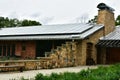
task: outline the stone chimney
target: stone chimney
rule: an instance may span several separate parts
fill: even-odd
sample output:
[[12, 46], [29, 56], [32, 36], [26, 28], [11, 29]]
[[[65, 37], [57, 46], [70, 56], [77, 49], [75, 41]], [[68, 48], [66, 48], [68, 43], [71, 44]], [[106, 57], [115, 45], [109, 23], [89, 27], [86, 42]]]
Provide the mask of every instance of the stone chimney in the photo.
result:
[[101, 4], [98, 4], [97, 8], [99, 9], [98, 12], [98, 17], [97, 24], [104, 24], [104, 35], [106, 35], [113, 31], [115, 28], [115, 24], [114, 13], [114, 9], [103, 3], [99, 3]]

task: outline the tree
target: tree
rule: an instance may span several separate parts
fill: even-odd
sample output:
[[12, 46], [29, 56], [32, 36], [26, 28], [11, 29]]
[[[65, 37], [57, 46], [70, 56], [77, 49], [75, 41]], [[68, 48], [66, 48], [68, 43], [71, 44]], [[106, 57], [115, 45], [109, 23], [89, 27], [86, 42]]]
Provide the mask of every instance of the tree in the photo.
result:
[[28, 20], [24, 20], [21, 22], [21, 26], [29, 26], [29, 21]]
[[118, 15], [115, 21], [115, 25], [118, 26], [116, 25], [120, 25], [120, 15]]
[[97, 23], [97, 20], [98, 16], [93, 16], [95, 17], [87, 22], [89, 23]]
[[0, 17], [0, 27], [4, 27], [5, 25], [4, 26], [5, 21], [4, 23], [5, 20], [4, 17]]
[[8, 17], [4, 18], [6, 17], [0, 17], [0, 28], [9, 27], [14, 27], [19, 26], [17, 27], [22, 26], [30, 26], [41, 25], [41, 23], [33, 20], [28, 20], [26, 19], [21, 21], [15, 18], [13, 19], [9, 19]]
[[21, 26], [31, 26], [38, 25], [42, 25], [40, 23], [36, 21], [28, 20], [24, 19], [26, 20], [21, 21]]

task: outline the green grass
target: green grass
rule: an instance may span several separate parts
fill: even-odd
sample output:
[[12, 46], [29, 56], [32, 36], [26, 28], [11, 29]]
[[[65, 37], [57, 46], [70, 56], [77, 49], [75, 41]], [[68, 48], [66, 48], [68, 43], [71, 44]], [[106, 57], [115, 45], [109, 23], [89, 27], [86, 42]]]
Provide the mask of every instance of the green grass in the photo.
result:
[[96, 69], [90, 69], [88, 68], [87, 70], [83, 70], [77, 73], [73, 72], [67, 72], [56, 74], [58, 73], [53, 73], [50, 75], [49, 76], [41, 74], [42, 73], [38, 73], [35, 77], [36, 78], [30, 79], [26, 79], [23, 77], [22, 77], [19, 79], [11, 79], [14, 80], [120, 80], [120, 64], [116, 64], [114, 65], [108, 66], [106, 67], [100, 66]]
[[114, 64], [116, 65], [112, 65], [108, 67], [103, 67], [101, 66], [96, 69], [93, 69], [83, 70], [77, 73], [71, 72], [73, 73], [67, 72], [58, 74], [56, 73], [52, 73], [51, 75], [47, 76], [40, 73], [35, 76], [35, 80], [120, 80], [120, 64]]

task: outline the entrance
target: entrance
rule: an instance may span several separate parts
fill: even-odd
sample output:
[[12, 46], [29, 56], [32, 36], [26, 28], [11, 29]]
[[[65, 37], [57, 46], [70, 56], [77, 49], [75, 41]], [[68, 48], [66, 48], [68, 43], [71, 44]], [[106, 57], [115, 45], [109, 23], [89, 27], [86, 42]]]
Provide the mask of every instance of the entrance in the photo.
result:
[[106, 63], [109, 64], [119, 63], [120, 61], [120, 48], [109, 48], [107, 49], [106, 58]]
[[86, 65], [91, 65], [95, 64], [95, 63], [92, 57], [93, 45], [93, 43], [87, 43], [87, 48], [86, 61]]
[[66, 42], [65, 40], [38, 40], [40, 41], [36, 41], [36, 57], [45, 57], [45, 52], [51, 52], [52, 49], [56, 49], [58, 45], [59, 46], [60, 46]]

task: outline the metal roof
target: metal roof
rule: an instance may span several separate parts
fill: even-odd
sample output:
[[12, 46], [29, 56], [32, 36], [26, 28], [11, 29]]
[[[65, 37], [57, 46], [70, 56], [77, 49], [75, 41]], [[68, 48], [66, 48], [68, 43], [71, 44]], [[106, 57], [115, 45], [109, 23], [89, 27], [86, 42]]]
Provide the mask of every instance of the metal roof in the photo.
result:
[[100, 40], [97, 44], [96, 46], [99, 47], [120, 47], [120, 40]]
[[105, 36], [100, 38], [100, 40], [120, 40], [120, 26], [116, 26], [116, 29], [112, 32]]
[[5, 28], [1, 28], [0, 31], [0, 40], [33, 40], [48, 39], [82, 39], [92, 34], [98, 30], [104, 27], [102, 26], [104, 25], [88, 24], [84, 24], [77, 23], [73, 24], [67, 24], [53, 25], [49, 25], [37, 26], [21, 27]]
[[96, 46], [99, 47], [120, 47], [120, 26], [116, 26], [116, 29], [112, 32], [105, 36], [100, 38], [100, 40], [97, 44]]

